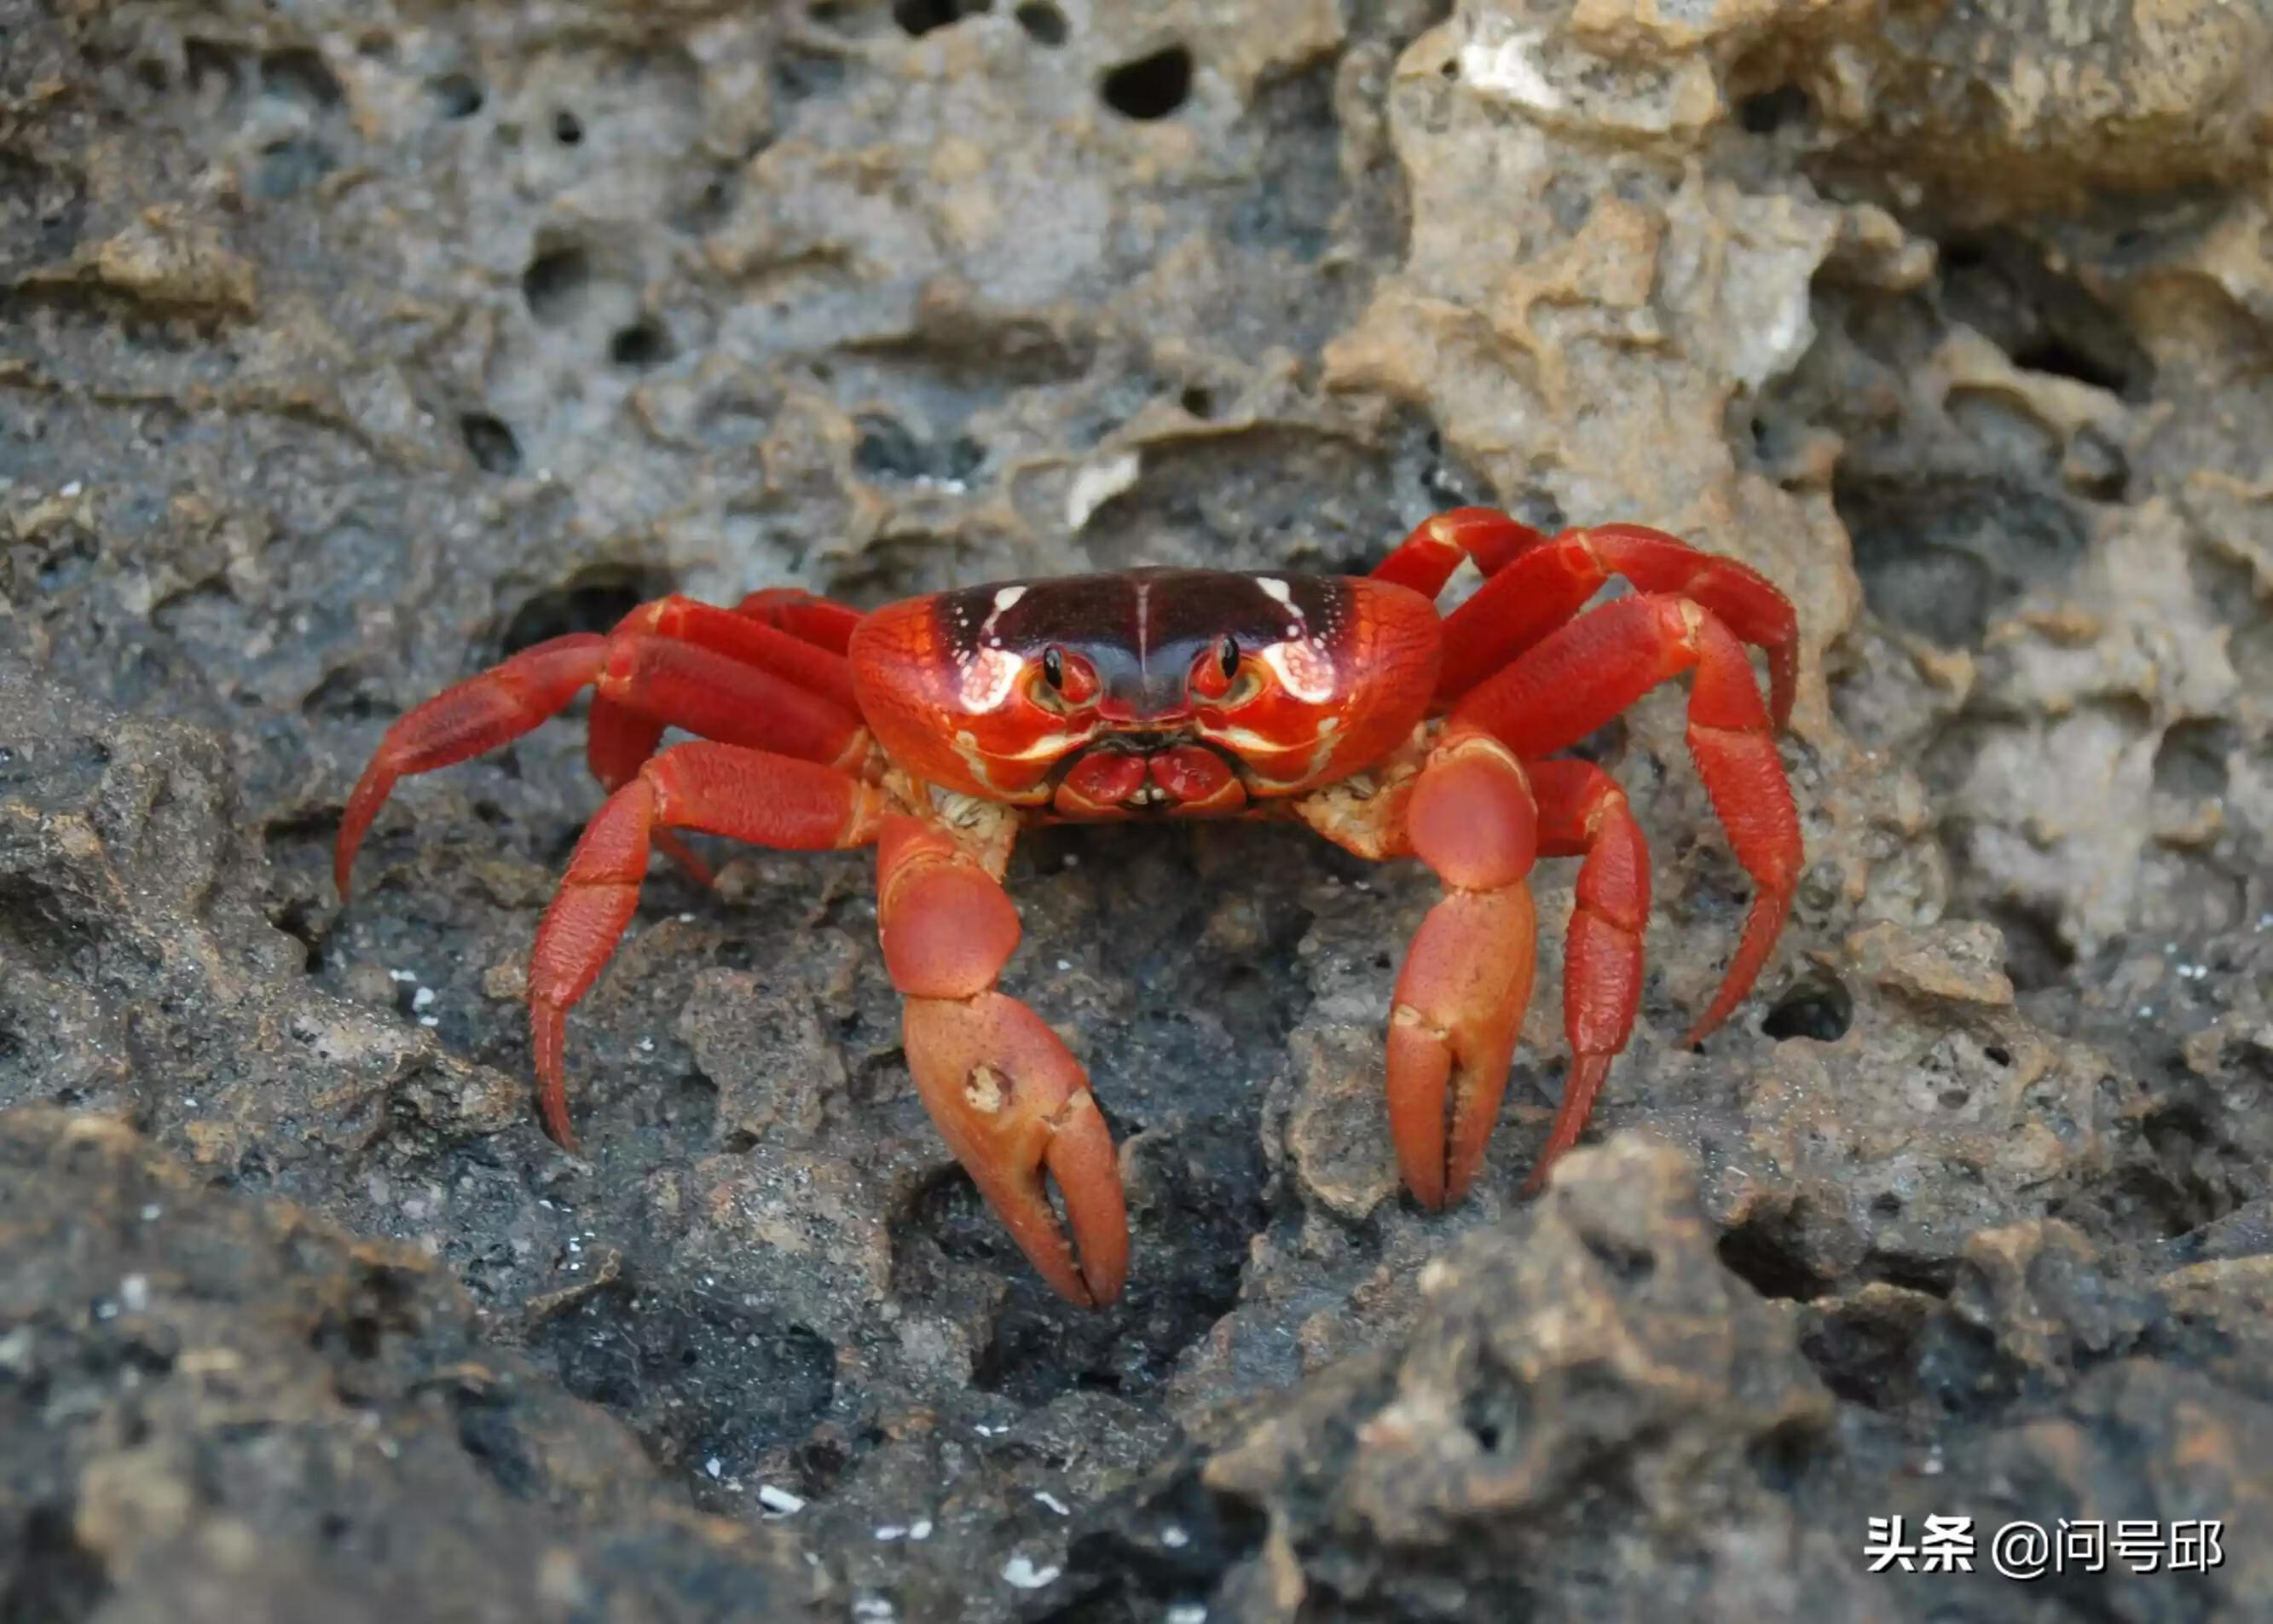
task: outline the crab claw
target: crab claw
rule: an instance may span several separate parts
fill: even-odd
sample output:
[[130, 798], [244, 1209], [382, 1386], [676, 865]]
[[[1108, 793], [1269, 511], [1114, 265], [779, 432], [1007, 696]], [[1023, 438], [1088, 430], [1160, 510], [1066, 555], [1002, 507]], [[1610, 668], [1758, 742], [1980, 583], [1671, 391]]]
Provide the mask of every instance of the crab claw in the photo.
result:
[[[991, 989], [967, 999], [908, 998], [904, 1018], [905, 1052], [919, 1092], [941, 1134], [1038, 1272], [1062, 1296], [1084, 1307], [1102, 1307], [1118, 1298], [1126, 1273], [1129, 1246], [1123, 1194], [1111, 1138], [1080, 1066], [1054, 1031], [1025, 1005]], [[1069, 1241], [1045, 1187], [1045, 1175], [1055, 1181], [1071, 1232]]]
[[1454, 891], [1434, 906], [1414, 940], [1395, 991], [1387, 1049], [1388, 1092], [1392, 1134], [1404, 1181], [1420, 1204], [1433, 1210], [1461, 1199], [1482, 1165], [1504, 1091], [1530, 987], [1534, 964], [1534, 910], [1528, 893], [1520, 884], [1493, 891]]
[[1524, 770], [1511, 751], [1487, 734], [1455, 724], [1442, 735], [1414, 786], [1403, 816], [1412, 849], [1433, 868], [1446, 888], [1412, 941], [1395, 990], [1386, 1049], [1391, 1131], [1403, 1178], [1416, 1200], [1431, 1210], [1461, 1199], [1482, 1165], [1499, 1108], [1533, 981], [1535, 911], [1526, 883], [1537, 848], [1536, 807]]

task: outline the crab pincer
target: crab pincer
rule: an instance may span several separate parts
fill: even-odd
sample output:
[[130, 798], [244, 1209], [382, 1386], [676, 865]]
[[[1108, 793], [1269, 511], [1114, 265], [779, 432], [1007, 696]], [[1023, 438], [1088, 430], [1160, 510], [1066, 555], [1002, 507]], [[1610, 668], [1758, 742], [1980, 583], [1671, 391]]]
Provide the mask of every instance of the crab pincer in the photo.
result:
[[[879, 840], [879, 932], [888, 971], [904, 999], [904, 1037], [911, 1074], [937, 1129], [1033, 1266], [1062, 1296], [1087, 1306], [1116, 1299], [1125, 1277], [1129, 1246], [1123, 1197], [1110, 1134], [1090, 1092], [1086, 1076], [1061, 1038], [1031, 1008], [994, 989], [1022, 933], [1013, 904], [979, 857], [943, 828], [906, 817], [887, 819]], [[1046, 1194], [1044, 1174], [1055, 1180], [1071, 1230], [1070, 1245]]]

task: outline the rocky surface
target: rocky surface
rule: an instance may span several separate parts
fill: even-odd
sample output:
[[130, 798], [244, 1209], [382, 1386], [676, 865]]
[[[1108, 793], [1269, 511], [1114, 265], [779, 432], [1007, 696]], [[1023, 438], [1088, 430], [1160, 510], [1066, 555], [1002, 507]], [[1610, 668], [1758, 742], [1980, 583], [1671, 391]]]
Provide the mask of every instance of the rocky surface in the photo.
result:
[[[0, 2], [0, 1618], [841, 1620], [2245, 1619], [2273, 1612], [2273, 19], [2254, 7], [1314, 1], [1129, 8], [1061, 0], [300, 6]], [[1658, 872], [1642, 1019], [1582, 1150], [1535, 1202], [1516, 1197], [1561, 1085], [1560, 1014], [1542, 991], [1485, 1179], [1459, 1211], [1424, 1216], [1399, 1193], [1381, 1129], [1381, 1022], [1429, 882], [1270, 828], [1046, 834], [1013, 861], [1028, 934], [1009, 984], [1074, 1037], [1125, 1152], [1137, 1260], [1124, 1304], [1084, 1316], [1039, 1290], [931, 1135], [902, 1063], [863, 857], [731, 853], [715, 895], [658, 867], [634, 932], [570, 1030], [582, 1159], [537, 1134], [517, 997], [529, 932], [595, 795], [574, 719], [398, 793], [340, 907], [327, 858], [345, 790], [392, 716], [506, 652], [673, 588], [715, 600], [789, 581], [868, 602], [948, 582], [1145, 561], [1363, 569], [1426, 512], [1473, 499], [1548, 524], [1622, 517], [1675, 528], [1767, 571], [1800, 605], [1804, 680], [1787, 748], [1811, 861], [1786, 946], [1743, 1017], [1695, 1053], [1676, 1041], [1715, 982], [1747, 894], [1680, 745], [1681, 694], [1657, 693], [1589, 746], [1629, 787]], [[2217, 1568], [1999, 1578], [1987, 1533], [2058, 1519], [2220, 1519]], [[1868, 1518], [1975, 1517], [1974, 1574], [1869, 1573]], [[1570, 865], [1542, 872], [1542, 989], [1558, 986]]]

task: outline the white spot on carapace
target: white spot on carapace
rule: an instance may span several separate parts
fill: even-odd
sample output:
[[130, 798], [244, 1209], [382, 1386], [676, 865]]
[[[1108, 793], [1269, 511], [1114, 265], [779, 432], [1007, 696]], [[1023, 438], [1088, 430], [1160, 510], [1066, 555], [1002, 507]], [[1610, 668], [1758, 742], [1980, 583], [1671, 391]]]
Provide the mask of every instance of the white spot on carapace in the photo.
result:
[[1264, 576], [1257, 576], [1255, 581], [1259, 589], [1282, 605], [1293, 608], [1291, 588], [1284, 580]]
[[1261, 658], [1275, 672], [1286, 692], [1293, 698], [1308, 703], [1322, 703], [1332, 698], [1336, 689], [1336, 674], [1332, 662], [1315, 641], [1294, 640], [1275, 644], [1261, 651]]
[[994, 646], [977, 650], [961, 671], [958, 697], [962, 708], [967, 712], [986, 712], [998, 707], [1011, 693], [1024, 662]]

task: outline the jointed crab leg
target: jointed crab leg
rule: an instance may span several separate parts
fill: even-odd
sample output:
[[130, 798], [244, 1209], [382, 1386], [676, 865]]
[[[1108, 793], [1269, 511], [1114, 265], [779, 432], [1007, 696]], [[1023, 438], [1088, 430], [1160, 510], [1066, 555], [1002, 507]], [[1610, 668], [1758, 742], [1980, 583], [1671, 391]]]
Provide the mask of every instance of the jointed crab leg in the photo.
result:
[[[535, 646], [447, 690], [399, 718], [389, 729], [349, 799], [335, 853], [335, 882], [345, 898], [356, 849], [398, 779], [463, 761], [524, 735], [562, 710], [589, 685], [596, 690], [587, 759], [604, 786], [619, 788], [649, 754], [665, 726], [812, 760], [850, 763], [866, 752], [866, 734], [855, 710], [798, 685], [808, 676], [833, 686], [843, 685], [842, 658], [779, 632], [721, 610], [659, 617], [657, 622], [709, 638], [708, 644], [659, 634], [641, 625], [649, 610], [668, 610], [679, 600], [637, 610], [611, 635], [575, 633]], [[733, 653], [721, 651], [734, 637], [754, 638]], [[752, 662], [740, 655], [762, 655], [779, 670]]]
[[615, 639], [638, 639], [641, 634], [668, 640], [671, 646], [698, 647], [729, 657], [738, 664], [766, 671], [830, 702], [838, 711], [857, 716], [858, 711], [848, 666], [841, 652], [769, 623], [764, 617], [789, 607], [776, 602], [760, 602], [754, 612], [726, 610], [674, 595], [638, 606], [612, 629]]
[[1700, 605], [1744, 642], [1761, 647], [1767, 656], [1771, 714], [1778, 728], [1788, 722], [1797, 678], [1797, 623], [1791, 603], [1766, 580], [1728, 557], [1702, 553], [1663, 532], [1624, 523], [1570, 530], [1540, 543], [1498, 570], [1444, 622], [1445, 657], [1439, 680], [1439, 696], [1457, 698], [1504, 666], [1579, 610], [1613, 576], [1624, 577], [1642, 593], [1677, 595]]
[[562, 709], [599, 673], [608, 640], [596, 633], [576, 633], [539, 643], [429, 700], [396, 720], [389, 728], [348, 799], [334, 850], [334, 881], [343, 902], [349, 896], [354, 858], [366, 832], [400, 777], [424, 773], [470, 759], [520, 737]]
[[[879, 930], [888, 969], [904, 999], [904, 1032], [907, 1060], [920, 1096], [940, 1133], [1036, 1269], [1061, 1295], [1084, 1306], [1101, 1306], [1117, 1298], [1125, 1276], [1129, 1246], [1123, 1197], [1111, 1139], [1080, 1066], [1056, 1034], [1025, 1005], [994, 989], [1021, 935], [1017, 915], [997, 877], [973, 850], [939, 827], [898, 814], [886, 818], [880, 837]], [[1073, 1236], [1070, 1246], [1045, 1188], [1044, 1173], [1055, 1180]]]
[[566, 874], [536, 933], [528, 974], [528, 999], [543, 1115], [549, 1134], [566, 1148], [575, 1144], [566, 1110], [563, 1055], [566, 1011], [589, 991], [635, 910], [656, 829], [692, 829], [770, 848], [818, 849], [860, 846], [875, 840], [887, 802], [881, 790], [827, 767], [731, 745], [696, 741], [673, 747], [643, 763], [632, 781], [616, 791], [588, 825], [571, 857]]
[[1623, 577], [1641, 592], [1682, 595], [1705, 608], [1744, 642], [1763, 648], [1769, 664], [1771, 712], [1779, 728], [1788, 721], [1797, 682], [1797, 624], [1791, 603], [1767, 580], [1732, 558], [1702, 552], [1662, 530], [1622, 522], [1565, 530], [1550, 537], [1497, 510], [1466, 507], [1425, 520], [1374, 573], [1376, 577], [1397, 580], [1432, 595], [1442, 588], [1463, 558], [1473, 558], [1488, 579], [1444, 623], [1444, 655], [1437, 686], [1440, 702], [1452, 703], [1576, 615], [1612, 577]]
[[740, 601], [733, 612], [781, 630], [795, 637], [842, 655], [846, 652], [852, 631], [864, 617], [861, 611], [799, 588], [774, 587], [754, 592]]
[[[709, 738], [850, 769], [866, 753], [868, 738], [853, 709], [798, 685], [809, 671], [791, 678], [709, 646], [642, 631], [632, 625], [648, 611], [637, 610], [611, 638], [605, 668], [599, 677], [588, 729], [587, 761], [596, 778], [610, 790], [624, 785], [654, 752], [667, 725]], [[714, 610], [707, 614], [797, 648], [824, 671], [828, 662], [842, 675], [842, 659], [781, 633]], [[701, 884], [709, 884], [708, 866], [667, 832], [659, 832], [656, 844]], [[681, 619], [664, 622], [675, 632], [687, 625]], [[698, 621], [689, 629], [716, 631]]]
[[1405, 834], [1412, 850], [1435, 871], [1447, 890], [1415, 933], [1396, 986], [1386, 1048], [1390, 1123], [1404, 1180], [1420, 1203], [1433, 1209], [1461, 1197], [1481, 1166], [1500, 1104], [1530, 992], [1534, 958], [1534, 917], [1526, 879], [1536, 856], [1535, 813], [1524, 770], [1506, 747], [1481, 731], [1453, 726], [1437, 741], [1404, 807]]
[[1473, 505], [1443, 512], [1424, 519], [1370, 573], [1372, 578], [1402, 584], [1434, 599], [1442, 591], [1463, 560], [1472, 558], [1488, 577], [1524, 551], [1545, 541], [1544, 534], [1499, 510]]
[[1628, 1042], [1641, 996], [1644, 932], [1650, 900], [1649, 854], [1617, 782], [1601, 768], [1581, 760], [1535, 761], [1527, 770], [1538, 808], [1540, 854], [1547, 857], [1583, 856], [1567, 932], [1564, 991], [1564, 1025], [1572, 1057], [1556, 1120], [1526, 1186], [1536, 1190], [1554, 1162], [1576, 1143], [1613, 1060]]
[[1692, 1044], [1714, 1030], [1745, 995], [1771, 950], [1789, 908], [1803, 858], [1797, 812], [1772, 735], [1771, 722], [1741, 643], [1728, 627], [1691, 599], [1654, 593], [1614, 601], [1564, 626], [1460, 700], [1451, 714], [1452, 723], [1481, 726], [1527, 759], [1546, 756], [1577, 743], [1663, 680], [1694, 668], [1686, 737], [1712, 802], [1738, 859], [1759, 887], [1738, 947], [1713, 1002], [1683, 1041]]

